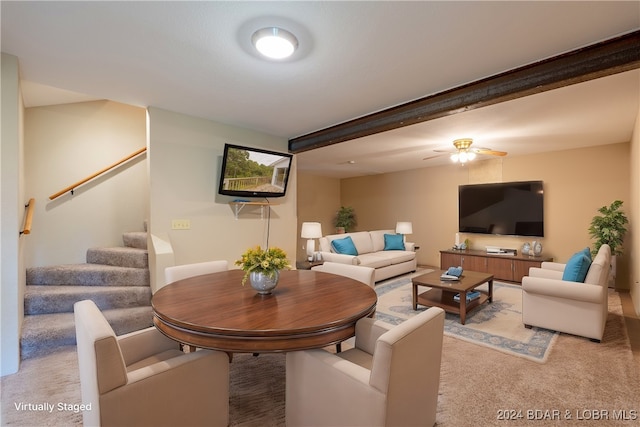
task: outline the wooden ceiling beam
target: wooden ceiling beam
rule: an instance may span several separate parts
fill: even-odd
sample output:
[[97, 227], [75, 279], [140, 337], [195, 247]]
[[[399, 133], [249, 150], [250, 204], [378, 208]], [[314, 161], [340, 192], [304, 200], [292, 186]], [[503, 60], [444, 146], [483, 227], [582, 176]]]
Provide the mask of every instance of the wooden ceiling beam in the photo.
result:
[[640, 30], [508, 71], [455, 88], [374, 113], [295, 138], [289, 139], [289, 152], [297, 153], [411, 125], [530, 95], [635, 69], [640, 68]]

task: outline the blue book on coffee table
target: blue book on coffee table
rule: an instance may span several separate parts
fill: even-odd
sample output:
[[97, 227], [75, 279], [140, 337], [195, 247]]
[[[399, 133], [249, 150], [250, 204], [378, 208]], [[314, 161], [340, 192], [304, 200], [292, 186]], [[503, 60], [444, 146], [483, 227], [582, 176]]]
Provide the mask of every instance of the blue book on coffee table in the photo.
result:
[[[471, 291], [473, 292], [468, 292], [466, 295], [466, 302], [469, 302], [474, 300], [480, 297], [481, 293], [478, 291]], [[454, 301], [459, 302], [460, 302], [460, 295], [459, 293], [454, 296]]]

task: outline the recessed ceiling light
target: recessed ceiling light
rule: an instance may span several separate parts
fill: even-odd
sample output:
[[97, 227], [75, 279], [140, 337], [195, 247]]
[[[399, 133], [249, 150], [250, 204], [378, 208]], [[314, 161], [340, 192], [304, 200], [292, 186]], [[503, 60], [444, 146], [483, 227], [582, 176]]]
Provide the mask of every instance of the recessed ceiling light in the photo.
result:
[[267, 27], [256, 31], [252, 36], [252, 43], [259, 52], [266, 57], [272, 59], [284, 59], [289, 57], [294, 53], [298, 46], [298, 39], [291, 33], [281, 28], [275, 27]]

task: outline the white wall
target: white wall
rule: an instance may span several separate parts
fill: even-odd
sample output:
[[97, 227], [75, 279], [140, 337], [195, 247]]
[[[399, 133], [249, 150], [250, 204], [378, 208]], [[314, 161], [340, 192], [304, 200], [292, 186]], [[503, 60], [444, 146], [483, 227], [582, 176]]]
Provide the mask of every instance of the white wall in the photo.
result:
[[24, 206], [28, 201], [24, 197], [23, 158], [23, 107], [20, 89], [18, 59], [14, 56], [2, 53], [1, 64], [1, 127], [0, 164], [0, 199], [1, 203], [0, 216], [0, 364], [0, 376], [17, 372], [19, 365], [19, 345], [23, 314], [23, 300], [25, 277], [23, 249], [25, 240], [30, 236], [18, 236], [22, 228], [25, 210]]
[[[252, 131], [151, 107], [148, 110], [149, 132], [150, 232], [157, 238], [169, 243], [173, 249], [173, 259], [176, 265], [210, 260], [225, 259], [232, 265], [247, 248], [258, 245], [266, 246], [269, 232], [269, 246], [278, 246], [286, 252], [291, 262], [295, 263], [297, 235], [296, 202], [296, 176], [294, 159], [286, 197], [271, 199], [271, 220], [261, 217], [261, 209], [257, 207], [245, 207], [236, 220], [232, 207], [227, 203], [235, 198], [217, 194], [222, 154], [225, 143], [265, 148], [283, 152], [287, 152], [287, 140]], [[161, 262], [152, 268], [152, 287], [157, 288], [164, 284], [163, 269], [166, 265]], [[175, 219], [187, 219], [192, 227], [188, 230], [172, 230], [171, 223]], [[150, 257], [155, 262], [155, 252], [162, 250], [164, 259], [170, 259], [165, 250], [152, 247]]]
[[25, 154], [26, 196], [36, 198], [36, 208], [33, 220], [33, 230], [27, 242], [26, 263], [27, 267], [86, 262], [86, 249], [93, 247], [123, 246], [122, 232], [142, 231], [148, 211], [146, 154], [144, 154], [93, 180], [75, 190], [73, 195], [67, 193], [51, 201], [49, 196], [117, 162], [146, 145], [145, 109], [108, 101], [95, 101], [30, 108], [26, 109], [25, 124]]

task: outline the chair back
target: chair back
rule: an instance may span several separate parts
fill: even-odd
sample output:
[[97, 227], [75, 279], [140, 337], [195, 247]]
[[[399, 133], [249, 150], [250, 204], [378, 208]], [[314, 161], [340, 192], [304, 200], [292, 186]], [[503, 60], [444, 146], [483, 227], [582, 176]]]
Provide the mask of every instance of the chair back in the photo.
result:
[[598, 284], [606, 288], [608, 284], [607, 282], [610, 271], [611, 257], [611, 250], [609, 244], [602, 244], [590, 266], [584, 281], [584, 283], [594, 284]]
[[312, 270], [324, 272], [338, 275], [351, 278], [361, 282], [373, 288], [375, 287], [375, 269], [370, 267], [361, 266], [332, 262], [325, 262], [321, 265], [312, 267]]
[[168, 284], [180, 280], [191, 277], [213, 273], [228, 270], [228, 261], [224, 260], [219, 260], [215, 261], [211, 261], [167, 267], [165, 270], [165, 282]]
[[93, 301], [89, 300], [85, 300], [74, 303], [74, 313], [82, 402], [84, 404], [91, 404], [91, 410], [83, 411], [83, 425], [88, 426], [100, 426], [100, 395], [121, 386], [127, 384], [127, 373], [125, 364], [115, 333], [106, 319]]
[[[387, 395], [386, 425], [432, 425], [436, 420], [424, 420], [424, 414], [432, 414], [435, 418], [439, 384], [445, 313], [441, 308], [430, 308], [398, 325], [381, 335], [376, 342], [369, 384]], [[415, 408], [422, 408], [419, 412]]]

